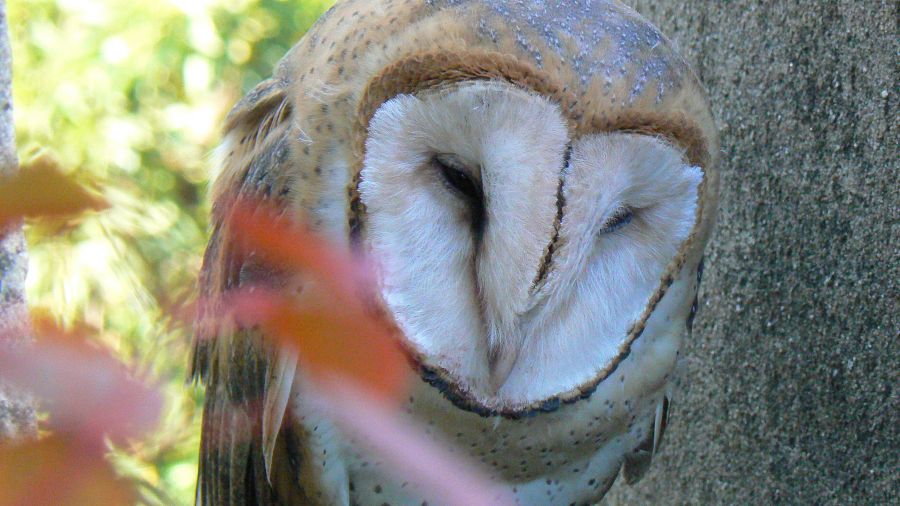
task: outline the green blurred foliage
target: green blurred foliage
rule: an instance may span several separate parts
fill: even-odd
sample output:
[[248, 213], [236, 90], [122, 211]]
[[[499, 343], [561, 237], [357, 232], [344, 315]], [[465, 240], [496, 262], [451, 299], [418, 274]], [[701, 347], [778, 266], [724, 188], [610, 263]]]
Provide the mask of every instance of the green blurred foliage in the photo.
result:
[[13, 88], [19, 155], [24, 165], [40, 153], [50, 154], [66, 169], [101, 192], [112, 208], [64, 226], [28, 226], [31, 260], [28, 286], [30, 303], [66, 325], [85, 323], [96, 329], [97, 340], [138, 371], [161, 383], [167, 407], [158, 430], [143, 440], [112, 452], [119, 470], [138, 481], [144, 503], [151, 504], [190, 504], [193, 499], [202, 393], [185, 384], [190, 328], [171, 316], [171, 310], [192, 297], [206, 237], [208, 156], [218, 140], [220, 124], [231, 105], [255, 84], [270, 74], [275, 64], [332, 1], [322, 0], [169, 0], [150, 3], [125, 0], [9, 0], [8, 9], [14, 60]]

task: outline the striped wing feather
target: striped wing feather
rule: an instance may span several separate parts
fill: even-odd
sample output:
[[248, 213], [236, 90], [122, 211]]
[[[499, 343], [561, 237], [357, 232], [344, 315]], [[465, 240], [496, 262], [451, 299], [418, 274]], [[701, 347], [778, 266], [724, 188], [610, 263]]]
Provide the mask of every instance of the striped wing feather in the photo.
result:
[[250, 285], [276, 287], [284, 283], [285, 275], [259, 263], [236, 247], [236, 239], [229, 227], [229, 217], [236, 201], [261, 203], [269, 208], [286, 209], [291, 192], [288, 165], [291, 159], [289, 138], [291, 108], [287, 101], [283, 83], [273, 79], [260, 84], [243, 99], [229, 115], [223, 147], [223, 171], [216, 182], [212, 215], [212, 233], [205, 253], [200, 280], [200, 310], [196, 325], [191, 362], [191, 377], [206, 386], [196, 501], [198, 505], [245, 504], [315, 504], [315, 484], [300, 484], [302, 449], [295, 448], [303, 441], [295, 424], [282, 423], [296, 367], [295, 357], [282, 356], [268, 345], [258, 331], [222, 323], [223, 296], [232, 290]]
[[625, 455], [622, 467], [622, 474], [627, 484], [631, 485], [635, 484], [643, 478], [650, 466], [652, 459], [659, 449], [668, 422], [669, 404], [668, 398], [664, 396], [657, 406], [656, 414], [653, 418], [647, 435], [643, 442], [631, 452]]

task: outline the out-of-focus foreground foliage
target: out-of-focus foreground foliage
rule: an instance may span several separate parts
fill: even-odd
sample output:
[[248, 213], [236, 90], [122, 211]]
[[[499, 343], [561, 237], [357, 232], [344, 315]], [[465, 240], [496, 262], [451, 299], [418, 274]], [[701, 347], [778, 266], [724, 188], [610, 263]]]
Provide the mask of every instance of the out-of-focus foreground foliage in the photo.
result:
[[60, 165], [100, 191], [111, 208], [72, 223], [28, 227], [30, 249], [29, 300], [35, 310], [47, 313], [64, 325], [89, 325], [102, 345], [137, 370], [159, 379], [164, 386], [165, 412], [158, 430], [146, 439], [115, 451], [113, 458], [120, 471], [139, 482], [144, 504], [186, 504], [192, 501], [198, 449], [200, 394], [185, 386], [189, 327], [174, 323], [169, 311], [192, 296], [206, 236], [208, 156], [218, 139], [221, 122], [231, 105], [256, 83], [270, 74], [275, 63], [332, 1], [328, 0], [195, 0], [144, 2], [126, 0], [9, 0], [8, 9], [14, 60], [13, 88], [19, 155], [24, 164], [42, 153], [51, 155]]

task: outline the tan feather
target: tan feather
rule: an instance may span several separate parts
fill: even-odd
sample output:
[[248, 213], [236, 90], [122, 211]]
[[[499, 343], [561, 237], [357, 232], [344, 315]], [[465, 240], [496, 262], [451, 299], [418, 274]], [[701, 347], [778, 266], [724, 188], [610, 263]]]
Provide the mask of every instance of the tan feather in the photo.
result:
[[257, 264], [236, 246], [227, 222], [235, 199], [285, 208], [290, 191], [285, 166], [290, 159], [287, 138], [292, 108], [286, 100], [282, 81], [270, 80], [260, 84], [229, 115], [224, 144], [220, 147], [222, 170], [215, 187], [212, 222], [213, 231], [207, 249], [200, 281], [201, 306], [194, 337], [191, 376], [207, 385], [196, 504], [277, 504], [281, 498], [300, 494], [295, 471], [277, 449], [286, 407], [296, 367], [296, 356], [273, 351], [257, 333], [244, 330], [227, 322], [223, 314], [223, 297], [229, 290], [260, 283], [277, 285], [284, 282], [282, 274]]

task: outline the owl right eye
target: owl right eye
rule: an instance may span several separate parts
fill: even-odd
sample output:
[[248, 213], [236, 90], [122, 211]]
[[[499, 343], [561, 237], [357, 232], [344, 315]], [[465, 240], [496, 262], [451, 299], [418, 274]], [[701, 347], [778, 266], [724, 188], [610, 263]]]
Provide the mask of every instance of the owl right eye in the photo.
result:
[[434, 157], [434, 163], [440, 171], [445, 183], [454, 191], [458, 193], [467, 200], [475, 202], [480, 202], [482, 197], [480, 186], [474, 182], [465, 169], [463, 164], [455, 155], [449, 154], [439, 154]]
[[439, 171], [446, 187], [452, 192], [465, 201], [471, 212], [472, 224], [474, 229], [480, 233], [484, 225], [484, 198], [481, 185], [471, 177], [468, 170], [458, 156], [451, 154], [436, 154], [431, 162]]

